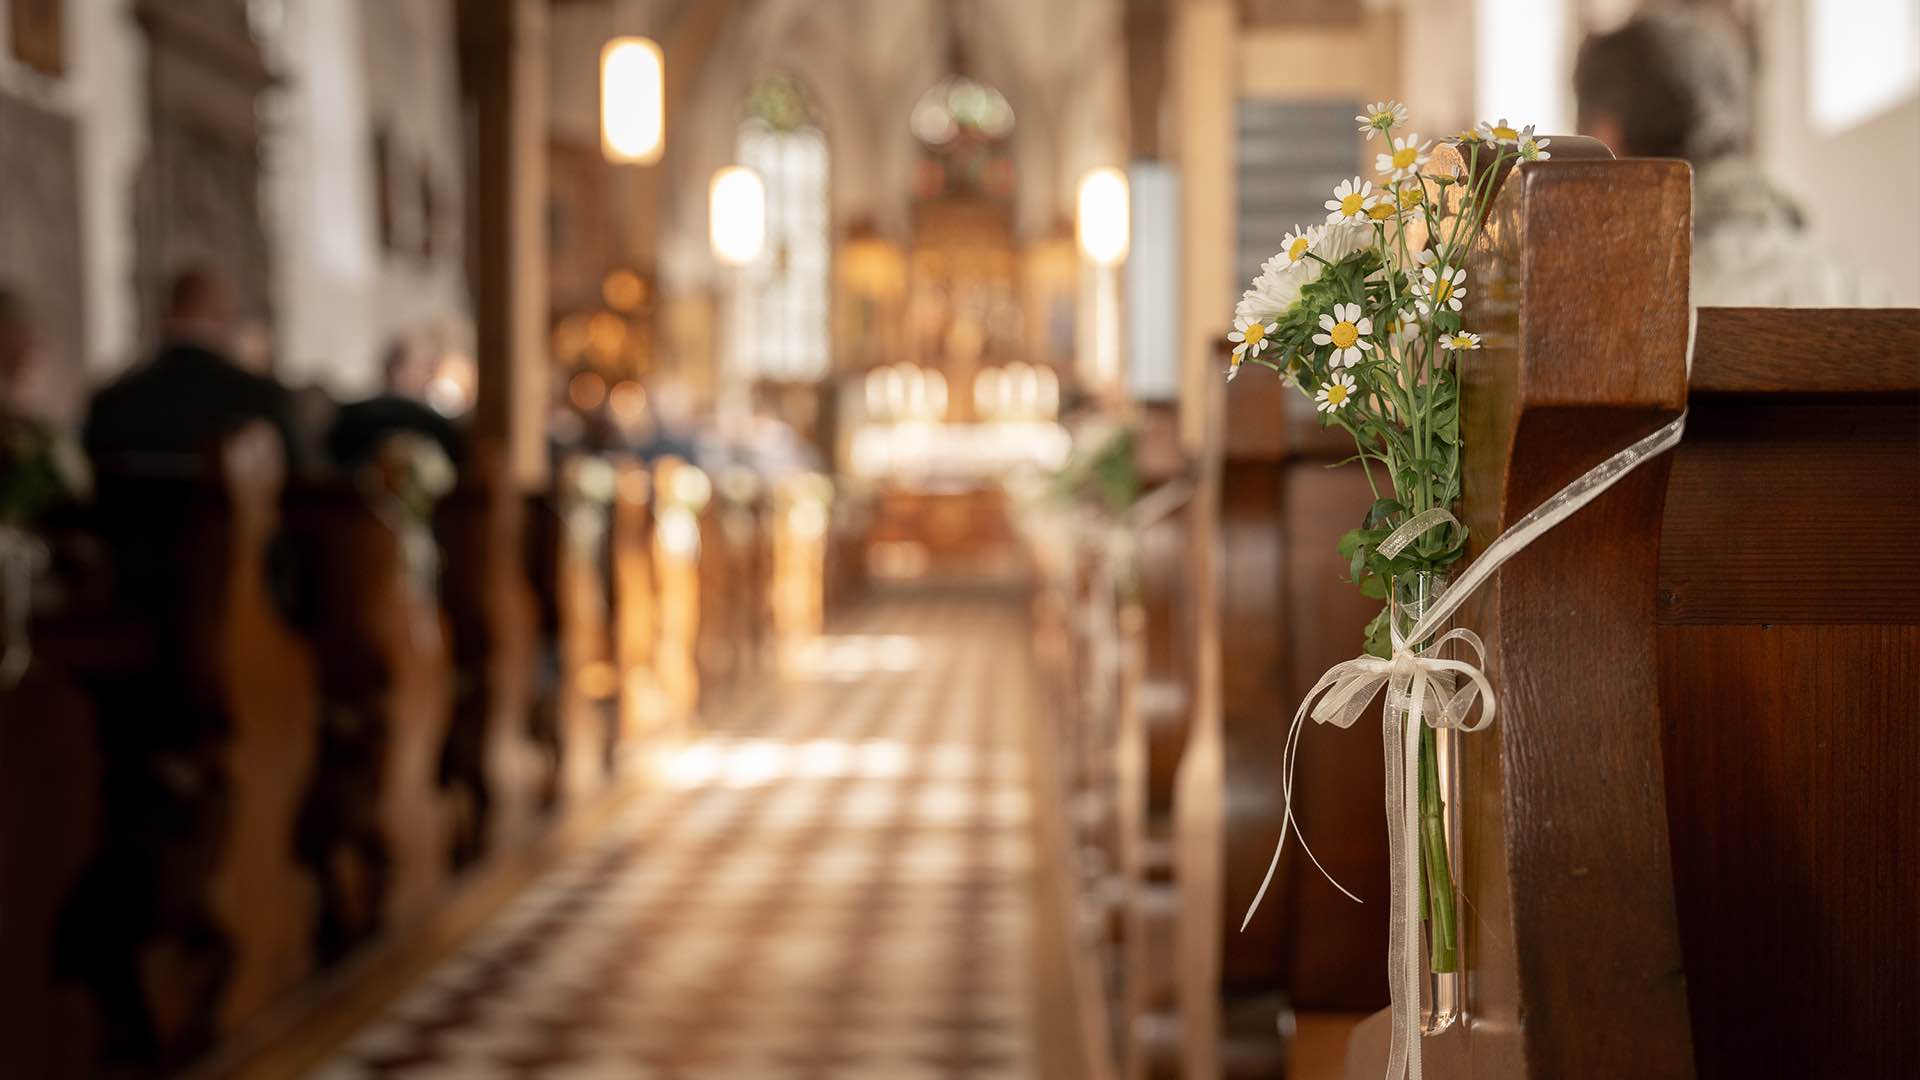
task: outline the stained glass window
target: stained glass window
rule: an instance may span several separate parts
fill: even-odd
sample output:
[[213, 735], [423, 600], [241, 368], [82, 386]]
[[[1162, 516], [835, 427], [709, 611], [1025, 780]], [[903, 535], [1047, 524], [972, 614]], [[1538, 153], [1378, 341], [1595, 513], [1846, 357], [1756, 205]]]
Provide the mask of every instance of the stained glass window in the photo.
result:
[[766, 246], [760, 259], [742, 270], [744, 294], [749, 303], [750, 329], [734, 336], [735, 370], [752, 376], [783, 380], [807, 380], [825, 377], [830, 367], [829, 320], [830, 230], [828, 146], [797, 83], [783, 76], [765, 81], [750, 99], [749, 116], [740, 129], [736, 149], [737, 161], [760, 174], [766, 189]]

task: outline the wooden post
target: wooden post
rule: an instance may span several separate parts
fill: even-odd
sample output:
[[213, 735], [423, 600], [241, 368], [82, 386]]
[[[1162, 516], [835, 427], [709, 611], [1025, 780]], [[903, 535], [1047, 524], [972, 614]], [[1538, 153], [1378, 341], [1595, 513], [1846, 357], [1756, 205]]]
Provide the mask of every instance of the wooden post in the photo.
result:
[[474, 424], [475, 437], [500, 440], [507, 448], [511, 475], [525, 489], [545, 484], [547, 476], [545, 433], [546, 337], [548, 332], [547, 235], [546, 5], [543, 0], [460, 0], [459, 13], [462, 91], [472, 143], [470, 274], [475, 304], [479, 381]]

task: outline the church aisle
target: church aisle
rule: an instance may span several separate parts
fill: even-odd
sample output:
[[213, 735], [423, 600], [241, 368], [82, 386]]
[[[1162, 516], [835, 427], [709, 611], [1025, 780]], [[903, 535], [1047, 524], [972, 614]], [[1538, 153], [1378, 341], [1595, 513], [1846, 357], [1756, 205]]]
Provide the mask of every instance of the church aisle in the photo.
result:
[[533, 884], [503, 914], [352, 1040], [313, 1078], [776, 1078], [1024, 1077], [1033, 1074], [1030, 814], [1022, 728], [1029, 709], [1024, 616], [1010, 596], [947, 596], [878, 599], [855, 611], [809, 653], [803, 674], [738, 697], [698, 740], [659, 763], [658, 781], [597, 838]]

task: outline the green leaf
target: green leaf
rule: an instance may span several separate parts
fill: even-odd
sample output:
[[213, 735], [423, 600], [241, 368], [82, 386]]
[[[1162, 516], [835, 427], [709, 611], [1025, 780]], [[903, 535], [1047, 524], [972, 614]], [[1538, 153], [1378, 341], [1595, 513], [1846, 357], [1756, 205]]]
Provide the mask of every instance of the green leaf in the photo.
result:
[[1365, 651], [1370, 655], [1383, 659], [1391, 658], [1391, 637], [1389, 621], [1389, 608], [1384, 607], [1369, 622], [1365, 629]]

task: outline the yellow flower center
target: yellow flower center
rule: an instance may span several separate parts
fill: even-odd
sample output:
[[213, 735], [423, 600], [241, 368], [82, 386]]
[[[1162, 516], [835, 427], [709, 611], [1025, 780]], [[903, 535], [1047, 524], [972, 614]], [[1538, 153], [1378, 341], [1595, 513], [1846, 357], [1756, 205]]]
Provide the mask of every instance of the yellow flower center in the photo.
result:
[[1445, 303], [1451, 298], [1453, 291], [1453, 282], [1447, 278], [1441, 278], [1436, 283], [1432, 291], [1435, 301], [1439, 303]]
[[1385, 128], [1391, 126], [1395, 115], [1389, 111], [1381, 111], [1373, 114], [1371, 118], [1371, 124], [1376, 127]]
[[1248, 325], [1244, 333], [1244, 341], [1250, 347], [1258, 344], [1263, 340], [1266, 329], [1261, 323], [1253, 322]]
[[1287, 251], [1290, 262], [1296, 262], [1305, 257], [1310, 246], [1310, 241], [1308, 237], [1302, 236], [1296, 238], [1288, 247]]
[[1343, 404], [1349, 398], [1349, 391], [1344, 385], [1336, 383], [1328, 386], [1326, 390], [1326, 399], [1329, 405], [1336, 406]]
[[1392, 203], [1383, 201], [1377, 203], [1368, 209], [1367, 214], [1372, 220], [1385, 220], [1390, 218], [1395, 214], [1395, 209]]
[[1359, 192], [1340, 198], [1340, 213], [1351, 218], [1363, 212], [1366, 199]]
[[1519, 138], [1519, 134], [1516, 129], [1508, 126], [1499, 126], [1492, 129], [1493, 136], [1497, 139], [1508, 141], [1514, 141]]
[[1403, 209], [1409, 209], [1417, 206], [1423, 201], [1423, 191], [1417, 184], [1403, 189], [1400, 193], [1399, 198], [1400, 204]]
[[1408, 146], [1394, 151], [1391, 159], [1395, 168], [1400, 169], [1411, 168], [1414, 164], [1418, 155], [1417, 147]]
[[1343, 321], [1336, 324], [1330, 332], [1330, 338], [1336, 348], [1343, 349], [1352, 347], [1360, 335], [1357, 326], [1353, 322]]
[[1454, 345], [1457, 349], [1465, 349], [1470, 347], [1473, 341], [1465, 335], [1455, 335], [1452, 340]]

